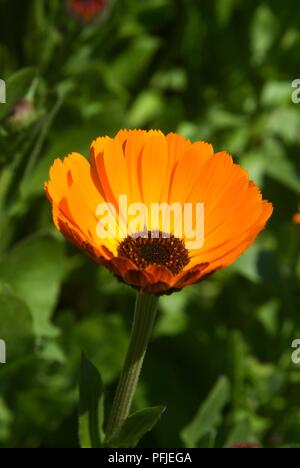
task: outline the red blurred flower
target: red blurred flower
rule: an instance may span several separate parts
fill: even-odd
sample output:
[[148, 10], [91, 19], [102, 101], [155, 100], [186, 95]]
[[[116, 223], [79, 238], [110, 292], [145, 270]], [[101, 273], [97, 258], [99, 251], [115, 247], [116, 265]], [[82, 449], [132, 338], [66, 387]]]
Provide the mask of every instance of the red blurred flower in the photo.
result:
[[67, 0], [67, 4], [70, 11], [80, 20], [86, 23], [92, 22], [95, 19], [102, 15], [106, 12], [109, 5], [109, 0]]
[[242, 442], [238, 443], [236, 443], [231, 446], [230, 448], [246, 449], [261, 448], [256, 443]]

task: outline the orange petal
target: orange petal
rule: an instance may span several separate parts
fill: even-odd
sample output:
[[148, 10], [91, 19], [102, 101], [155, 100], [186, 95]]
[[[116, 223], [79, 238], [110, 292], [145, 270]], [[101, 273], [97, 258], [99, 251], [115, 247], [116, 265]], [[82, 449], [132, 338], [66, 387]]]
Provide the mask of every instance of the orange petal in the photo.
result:
[[152, 204], [158, 203], [162, 202], [162, 198], [165, 187], [169, 180], [169, 176], [168, 153], [166, 141], [164, 136], [158, 134], [149, 138], [145, 145], [141, 158], [141, 188], [143, 199], [143, 201], [148, 208], [149, 212], [149, 221], [148, 230], [156, 230], [160, 228], [160, 226], [156, 224], [155, 220], [151, 219], [151, 208]]

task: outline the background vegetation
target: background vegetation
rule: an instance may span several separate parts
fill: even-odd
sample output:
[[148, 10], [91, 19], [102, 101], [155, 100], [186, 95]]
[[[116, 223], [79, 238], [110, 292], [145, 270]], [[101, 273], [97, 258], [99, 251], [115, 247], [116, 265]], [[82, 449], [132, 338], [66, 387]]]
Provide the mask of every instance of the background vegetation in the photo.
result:
[[291, 82], [300, 76], [300, 12], [297, 0], [273, 1], [243, 0], [120, 0], [113, 2], [105, 17], [90, 24], [82, 23], [68, 12], [62, 0], [0, 0], [0, 78], [7, 80], [7, 105], [0, 105], [0, 337], [8, 343], [8, 364], [0, 366], [0, 447], [77, 447], [77, 387], [80, 356], [82, 349], [101, 371], [106, 387], [106, 405], [110, 404], [128, 340], [134, 302], [134, 291], [116, 282], [109, 273], [91, 262], [53, 231], [49, 204], [42, 191], [53, 158], [75, 151], [88, 155], [90, 141], [99, 135], [114, 133], [122, 127], [159, 128], [164, 131], [177, 131], [192, 139], [203, 139], [213, 143], [217, 150], [227, 149], [261, 187], [266, 198], [273, 202], [276, 210], [267, 229], [252, 248], [234, 265], [199, 284], [162, 300], [159, 315], [134, 407], [167, 403], [167, 411], [153, 432], [144, 438], [141, 447], [226, 446], [239, 441], [256, 442], [265, 447], [295, 446], [300, 443], [300, 366], [291, 363], [291, 342], [300, 336], [300, 282], [299, 229], [291, 220], [300, 200], [300, 107], [291, 102]]

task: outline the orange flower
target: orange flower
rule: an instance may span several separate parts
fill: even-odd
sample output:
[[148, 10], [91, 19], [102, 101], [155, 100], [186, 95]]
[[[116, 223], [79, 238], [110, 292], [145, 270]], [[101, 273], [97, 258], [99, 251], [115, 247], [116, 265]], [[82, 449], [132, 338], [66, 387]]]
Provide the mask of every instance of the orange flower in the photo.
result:
[[[164, 136], [160, 131], [122, 130], [113, 138], [99, 138], [91, 144], [91, 164], [81, 155], [73, 153], [63, 160], [57, 159], [50, 170], [50, 180], [45, 186], [47, 195], [52, 204], [54, 224], [63, 235], [97, 262], [107, 267], [122, 281], [145, 293], [156, 294], [167, 294], [199, 281], [207, 275], [232, 263], [251, 245], [272, 214], [272, 205], [263, 199], [259, 190], [248, 178], [247, 172], [233, 162], [231, 156], [224, 152], [214, 153], [212, 146], [203, 142], [192, 143], [180, 136], [172, 133]], [[191, 242], [190, 233], [197, 236], [203, 228], [203, 242]], [[204, 212], [204, 225], [198, 224], [198, 210], [202, 205]], [[179, 211], [173, 210], [174, 206], [187, 208], [188, 216]], [[143, 206], [147, 212], [137, 219], [135, 215]], [[152, 210], [154, 206], [168, 208], [157, 213]], [[104, 221], [102, 209], [106, 205], [107, 213]], [[190, 230], [185, 229], [188, 221]]]
[[299, 212], [294, 215], [293, 218], [293, 222], [296, 224], [300, 224], [300, 205], [299, 207]]

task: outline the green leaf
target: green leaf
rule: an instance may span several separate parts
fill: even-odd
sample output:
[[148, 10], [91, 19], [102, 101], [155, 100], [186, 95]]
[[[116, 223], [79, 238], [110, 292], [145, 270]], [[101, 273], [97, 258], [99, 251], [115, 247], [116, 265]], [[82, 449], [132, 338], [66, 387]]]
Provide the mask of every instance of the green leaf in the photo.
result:
[[290, 104], [291, 100], [291, 85], [290, 81], [276, 80], [268, 80], [265, 84], [262, 90], [261, 95], [261, 104], [265, 107], [273, 107], [286, 105]]
[[9, 435], [10, 431], [10, 427], [13, 420], [13, 416], [11, 412], [8, 408], [5, 401], [0, 397], [0, 441], [2, 441], [6, 439]]
[[280, 448], [287, 449], [291, 449], [289, 448], [296, 449], [300, 448], [300, 444], [298, 443], [294, 443], [289, 444], [286, 444], [281, 446]]
[[276, 298], [273, 298], [268, 301], [257, 308], [256, 313], [257, 318], [260, 323], [264, 328], [267, 334], [271, 337], [275, 339], [278, 332], [279, 322], [280, 301]]
[[16, 103], [26, 95], [36, 75], [36, 70], [33, 68], [25, 68], [20, 70], [14, 74], [7, 80], [6, 87], [6, 104], [0, 106], [0, 120], [13, 108]]
[[245, 372], [246, 354], [245, 345], [242, 334], [237, 330], [233, 330], [230, 334], [229, 338], [230, 348], [230, 361], [232, 372], [232, 395], [231, 399], [233, 408], [238, 408], [244, 405], [244, 388]]
[[54, 336], [57, 330], [51, 325], [50, 321], [51, 315], [55, 307], [64, 273], [64, 261], [63, 244], [58, 241], [49, 235], [31, 237], [20, 243], [7, 254], [0, 259], [0, 280], [9, 284], [12, 288], [15, 294], [27, 304], [33, 316], [35, 332], [37, 336]]
[[221, 26], [227, 26], [231, 19], [236, 9], [239, 2], [239, 0], [226, 0], [228, 1], [220, 0], [216, 0], [216, 14], [218, 21]]
[[78, 349], [84, 349], [87, 354], [92, 356], [101, 370], [101, 375], [105, 384], [109, 384], [118, 378], [123, 362], [128, 345], [128, 336], [122, 318], [116, 314], [102, 314], [94, 315], [94, 313], [76, 325], [76, 329], [72, 336], [72, 340], [74, 340]]
[[286, 148], [283, 146], [280, 147], [277, 139], [279, 136], [285, 144], [299, 144], [299, 112], [298, 108], [295, 104], [294, 107], [288, 106], [282, 107], [284, 106], [277, 107], [266, 115], [266, 131], [273, 136], [274, 140], [265, 140], [265, 144], [268, 145], [266, 149], [268, 153], [271, 152], [271, 145], [273, 146], [274, 152], [284, 158], [288, 161], [286, 153]]
[[206, 400], [201, 406], [194, 420], [183, 430], [181, 436], [187, 448], [197, 448], [201, 443], [203, 438], [214, 434], [216, 429], [220, 425], [222, 411], [230, 398], [230, 384], [228, 379], [224, 376], [219, 379]]
[[166, 335], [167, 336], [174, 336], [181, 333], [187, 329], [188, 323], [188, 318], [185, 312], [185, 308], [188, 301], [188, 295], [186, 291], [182, 291], [181, 294], [176, 295], [164, 296], [160, 299], [160, 303], [161, 313], [158, 322], [156, 326], [155, 331], [156, 336]]
[[155, 90], [150, 89], [142, 92], [138, 97], [134, 103], [128, 115], [128, 125], [131, 127], [143, 127], [152, 120], [158, 116], [162, 113], [164, 108], [162, 96], [160, 92]]
[[236, 420], [233, 426], [233, 428], [230, 432], [226, 442], [225, 447], [230, 447], [235, 444], [245, 441], [258, 444], [260, 442], [257, 438], [253, 429], [253, 424], [251, 418], [248, 414], [242, 411], [237, 413]]
[[250, 151], [244, 154], [243, 154], [239, 161], [242, 167], [248, 171], [249, 176], [251, 180], [260, 186], [264, 185], [263, 184], [265, 175], [267, 168], [266, 158], [264, 156], [260, 151]]
[[107, 441], [106, 445], [111, 448], [134, 448], [139, 442], [146, 433], [152, 430], [159, 420], [167, 408], [164, 406], [159, 406], [157, 407], [147, 408], [137, 412], [128, 417], [123, 424], [120, 429], [113, 434]]
[[102, 428], [103, 422], [103, 386], [101, 377], [99, 372], [97, 369], [83, 354], [81, 361], [80, 376], [79, 391], [80, 395], [79, 404], [79, 436], [81, 448], [100, 448], [103, 440], [103, 432]]
[[32, 319], [29, 309], [23, 301], [9, 293], [3, 292], [0, 296], [0, 309], [1, 313], [0, 330], [0, 339], [5, 341], [6, 347], [6, 360], [8, 364], [13, 364], [13, 360], [24, 357], [28, 353], [32, 352], [34, 348], [34, 337]]
[[278, 19], [273, 12], [271, 8], [264, 4], [262, 4], [257, 8], [252, 22], [251, 29], [251, 42], [252, 48], [253, 60], [256, 65], [262, 64], [268, 53], [275, 41], [279, 28]]
[[[135, 39], [125, 53], [119, 55], [116, 61], [112, 65], [112, 73], [115, 78], [116, 82], [120, 83], [125, 88], [134, 84], [137, 79], [144, 73], [160, 45], [160, 41], [156, 38], [145, 36], [141, 36], [138, 40]], [[127, 73], [129, 69], [131, 73]]]
[[232, 265], [231, 270], [236, 272], [242, 275], [249, 280], [256, 284], [263, 282], [271, 287], [280, 289], [282, 288], [280, 271], [278, 266], [277, 259], [273, 251], [265, 243], [265, 247], [258, 242], [253, 245]]
[[267, 172], [270, 176], [299, 195], [300, 193], [300, 178], [298, 174], [296, 169], [295, 164], [286, 157], [282, 157], [280, 156], [274, 155], [273, 159], [268, 167]]

